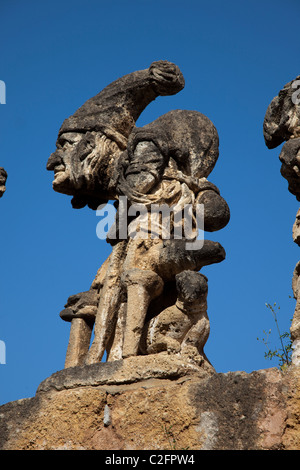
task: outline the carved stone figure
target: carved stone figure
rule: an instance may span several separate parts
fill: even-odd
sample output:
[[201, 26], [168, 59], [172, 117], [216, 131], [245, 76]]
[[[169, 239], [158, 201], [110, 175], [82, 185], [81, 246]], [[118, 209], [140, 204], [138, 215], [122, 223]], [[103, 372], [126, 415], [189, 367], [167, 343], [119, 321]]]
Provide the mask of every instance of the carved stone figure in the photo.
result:
[[6, 189], [5, 184], [6, 184], [7, 176], [7, 172], [3, 169], [5, 168], [0, 167], [0, 197], [2, 197]]
[[178, 296], [175, 305], [169, 306], [156, 316], [146, 323], [143, 333], [143, 337], [141, 342], [141, 346], [147, 354], [154, 354], [163, 351], [167, 351], [170, 353], [179, 353], [184, 357], [192, 358], [201, 365], [205, 361], [206, 366], [209, 363], [204, 353], [204, 347], [209, 335], [210, 327], [207, 312], [207, 294], [208, 290], [207, 279], [204, 275], [193, 271], [183, 271], [176, 275], [176, 285]]
[[300, 284], [300, 260], [296, 265], [294, 270], [292, 282], [293, 293], [296, 300], [296, 306], [294, 315], [290, 330], [291, 332], [291, 336], [294, 341], [299, 341], [300, 337], [300, 288], [299, 290]]
[[[299, 98], [300, 82], [300, 75], [293, 80], [286, 84], [273, 99], [267, 109], [263, 126], [263, 131], [266, 145], [269, 149], [273, 149], [284, 142], [279, 157], [282, 164], [281, 169], [281, 174], [288, 182], [288, 189], [300, 202], [300, 102]], [[294, 296], [297, 301], [296, 307], [290, 330], [294, 351], [292, 357], [292, 362], [300, 366], [300, 301], [298, 285], [299, 271], [299, 261], [294, 271], [293, 280], [293, 288]], [[293, 226], [293, 238], [294, 242], [300, 245], [299, 221], [300, 217], [300, 208], [297, 213], [295, 222]]]
[[295, 222], [294, 222], [292, 234], [294, 242], [300, 246], [300, 208], [297, 212]]
[[98, 300], [97, 291], [92, 288], [89, 291], [80, 293], [69, 297], [64, 309], [60, 314], [61, 318], [66, 321], [72, 322], [72, 328], [65, 361], [65, 368], [70, 367], [75, 364], [81, 364], [84, 360], [89, 347], [94, 323], [97, 310], [97, 306]]
[[[209, 231], [220, 230], [229, 222], [230, 214], [226, 201], [221, 197], [218, 188], [206, 179], [214, 167], [219, 155], [219, 141], [217, 132], [210, 120], [199, 112], [178, 110], [169, 112], [141, 129], [135, 126], [136, 120], [145, 107], [157, 96], [177, 93], [184, 87], [184, 79], [177, 66], [166, 61], [153, 62], [149, 69], [130, 74], [116, 81], [86, 103], [72, 116], [64, 122], [59, 133], [56, 152], [50, 156], [47, 167], [55, 173], [53, 189], [73, 196], [72, 205], [77, 208], [87, 205], [94, 210], [102, 203], [115, 198], [118, 209], [115, 227], [117, 236], [123, 229], [121, 198], [127, 199], [129, 216], [126, 238], [107, 236], [112, 248], [111, 255], [100, 268], [89, 291], [69, 298], [61, 317], [72, 324], [65, 368], [80, 364], [91, 364], [101, 361], [106, 351], [106, 360], [112, 361], [142, 354], [172, 353], [198, 364], [209, 364], [203, 350], [209, 331], [209, 324], [206, 311], [207, 282], [205, 277], [197, 272], [204, 266], [224, 261], [225, 251], [219, 243], [206, 240], [199, 244], [197, 239], [199, 224], [197, 209], [204, 206], [204, 230]], [[154, 332], [156, 327], [166, 323], [172, 311], [179, 330], [176, 338], [167, 333], [160, 347], [143, 344], [147, 330]], [[168, 222], [159, 211], [153, 216], [153, 207], [168, 210]], [[143, 209], [143, 217], [137, 216], [136, 207]], [[196, 288], [194, 293], [188, 292], [188, 283]], [[94, 338], [89, 348], [93, 326]], [[175, 349], [168, 346], [171, 342], [176, 343]], [[190, 212], [184, 213], [186, 206]]]

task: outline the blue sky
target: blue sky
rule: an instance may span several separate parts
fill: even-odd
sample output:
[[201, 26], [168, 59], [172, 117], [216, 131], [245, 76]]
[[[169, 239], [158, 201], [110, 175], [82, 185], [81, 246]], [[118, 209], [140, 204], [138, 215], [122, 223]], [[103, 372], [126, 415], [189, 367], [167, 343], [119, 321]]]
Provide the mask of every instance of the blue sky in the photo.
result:
[[227, 228], [208, 237], [223, 244], [227, 254], [225, 262], [202, 269], [209, 279], [208, 309], [211, 331], [205, 351], [218, 373], [241, 370], [248, 372], [277, 365], [264, 359], [265, 347], [256, 339], [263, 336], [263, 330], [273, 329], [271, 336], [276, 340], [275, 324], [265, 302], [280, 304], [279, 324], [283, 332], [289, 329], [295, 303], [290, 297], [292, 273], [299, 256], [299, 248], [292, 241], [292, 227], [298, 207], [296, 199], [288, 192], [287, 183], [280, 175], [279, 149], [268, 150], [263, 141], [262, 124], [267, 106], [284, 84], [299, 75], [299, 24], [300, 5], [297, 0], [208, 1], [196, 0], [116, 0], [109, 2], [98, 0], [53, 0], [49, 2], [10, 0], [0, 0], [0, 45], [1, 57], [0, 80], [4, 80], [7, 88], [6, 105], [0, 105], [0, 165], [8, 171], [7, 190], [0, 202], [1, 226], [0, 236], [1, 258], [0, 285], [0, 340], [6, 344], [6, 364], [0, 364], [0, 404], [34, 395], [40, 382], [53, 373], [63, 368], [70, 327], [58, 317], [69, 295], [88, 289], [98, 269], [110, 251], [108, 244], [96, 237], [97, 216], [91, 209], [73, 210], [68, 196], [55, 193], [52, 189], [52, 173], [46, 171], [47, 158], [54, 150], [58, 131], [64, 119], [74, 113], [77, 108], [115, 79], [133, 71], [146, 68], [155, 60], [166, 59], [176, 63], [187, 81], [184, 90], [175, 96], [159, 98], [147, 108], [137, 122], [140, 127], [172, 109], [195, 109], [208, 116], [216, 126], [220, 137], [220, 158], [208, 179], [219, 187], [231, 210], [231, 220]]

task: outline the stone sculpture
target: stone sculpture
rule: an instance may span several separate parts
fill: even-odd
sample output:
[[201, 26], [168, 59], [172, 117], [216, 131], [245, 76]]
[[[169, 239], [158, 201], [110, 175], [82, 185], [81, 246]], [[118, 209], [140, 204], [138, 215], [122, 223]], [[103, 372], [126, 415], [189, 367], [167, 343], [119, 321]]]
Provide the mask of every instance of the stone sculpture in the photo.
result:
[[7, 176], [7, 172], [3, 169], [5, 168], [0, 167], [0, 197], [2, 197], [6, 189], [5, 184], [6, 184]]
[[[157, 97], [178, 93], [184, 86], [184, 79], [178, 67], [167, 61], [156, 61], [148, 69], [132, 73], [115, 81], [93, 98], [89, 100], [72, 116], [64, 122], [59, 132], [56, 152], [49, 157], [47, 169], [55, 172], [53, 187], [55, 191], [73, 196], [72, 204], [75, 209], [88, 205], [92, 210], [113, 199], [117, 207], [114, 236], [109, 232], [107, 240], [112, 246], [112, 253], [100, 268], [89, 291], [70, 297], [61, 315], [64, 320], [72, 322], [65, 367], [100, 362], [106, 352], [106, 361], [113, 361], [139, 355], [156, 354], [176, 355], [201, 366], [211, 368], [203, 350], [209, 333], [209, 323], [206, 310], [207, 278], [198, 272], [204, 266], [224, 261], [225, 251], [219, 243], [206, 240], [197, 246], [198, 224], [197, 207], [204, 207], [204, 230], [215, 231], [227, 226], [230, 216], [229, 208], [216, 186], [207, 180], [219, 156], [219, 141], [216, 129], [207, 117], [196, 111], [174, 110], [141, 128], [136, 127], [135, 122], [147, 105]], [[124, 231], [121, 202], [122, 198], [127, 200], [129, 217], [125, 238], [119, 234]], [[168, 224], [158, 210], [153, 224], [153, 206], [171, 209]], [[190, 224], [186, 224], [185, 206], [189, 208]], [[137, 216], [136, 207], [144, 209], [143, 217]], [[90, 346], [93, 327], [94, 339]]]
[[148, 354], [157, 353], [163, 351], [178, 353], [191, 357], [196, 361], [200, 359], [200, 363], [204, 353], [203, 349], [209, 335], [210, 326], [207, 314], [207, 294], [208, 290], [207, 279], [204, 275], [193, 271], [183, 271], [175, 276], [178, 298], [175, 304], [165, 309], [146, 323], [143, 333], [141, 344], [141, 350]]
[[[281, 164], [281, 174], [287, 181], [289, 190], [300, 202], [300, 103], [298, 98], [300, 87], [300, 76], [297, 77], [285, 85], [273, 99], [267, 109], [263, 126], [263, 130], [265, 142], [268, 148], [272, 150], [284, 142], [279, 157]], [[290, 330], [293, 343], [293, 349], [292, 362], [300, 366], [300, 292], [298, 287], [299, 271], [300, 261], [295, 267], [292, 284], [294, 296], [296, 300], [296, 306]], [[300, 247], [300, 234], [299, 232], [300, 208], [296, 215], [296, 219], [293, 228], [293, 239]]]

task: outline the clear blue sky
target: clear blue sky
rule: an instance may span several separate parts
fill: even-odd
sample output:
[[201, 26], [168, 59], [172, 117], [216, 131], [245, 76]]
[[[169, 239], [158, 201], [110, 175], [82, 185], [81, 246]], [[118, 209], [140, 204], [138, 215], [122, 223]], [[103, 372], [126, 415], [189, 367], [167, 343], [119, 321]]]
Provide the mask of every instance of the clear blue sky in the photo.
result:
[[228, 258], [222, 263], [203, 269], [209, 280], [208, 312], [212, 329], [205, 351], [218, 372], [243, 370], [247, 372], [277, 365], [264, 359], [264, 346], [256, 340], [270, 327], [275, 340], [276, 334], [272, 316], [264, 304], [277, 302], [281, 308], [279, 319], [282, 332], [289, 329], [295, 303], [290, 297], [292, 273], [299, 256], [299, 248], [292, 241], [292, 227], [298, 207], [296, 199], [288, 192], [287, 183], [280, 175], [279, 148], [271, 151], [264, 146], [262, 124], [267, 106], [283, 85], [299, 74], [299, 25], [300, 5], [297, 0], [208, 1], [198, 0], [116, 0], [109, 2], [98, 0], [55, 0], [43, 2], [36, 0], [0, 0], [0, 40], [1, 60], [0, 77], [7, 85], [7, 105], [0, 105], [0, 163], [8, 172], [7, 190], [0, 202], [1, 225], [0, 238], [1, 255], [0, 288], [0, 339], [6, 343], [6, 364], [0, 365], [0, 404], [34, 395], [40, 382], [53, 373], [63, 368], [70, 327], [58, 315], [69, 295], [88, 289], [98, 269], [109, 253], [109, 246], [96, 237], [97, 216], [89, 208], [73, 210], [69, 197], [52, 191], [52, 173], [46, 171], [46, 162], [55, 145], [58, 130], [64, 119], [116, 78], [136, 70], [147, 68], [153, 60], [167, 59], [176, 63], [184, 73], [186, 88], [176, 96], [157, 99], [142, 115], [137, 124], [143, 125], [172, 109], [195, 109], [207, 115], [217, 127], [220, 138], [220, 157], [209, 180], [218, 186], [231, 209], [231, 221], [226, 228], [210, 237], [224, 245]]

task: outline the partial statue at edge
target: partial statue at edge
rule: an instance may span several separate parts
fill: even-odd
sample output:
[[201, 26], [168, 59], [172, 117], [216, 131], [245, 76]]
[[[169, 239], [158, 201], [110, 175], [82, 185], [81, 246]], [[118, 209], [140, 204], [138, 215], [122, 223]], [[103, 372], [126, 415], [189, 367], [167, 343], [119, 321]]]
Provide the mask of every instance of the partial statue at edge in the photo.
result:
[[[264, 120], [263, 127], [264, 138], [266, 145], [269, 149], [273, 149], [284, 143], [281, 150], [279, 157], [281, 164], [281, 174], [287, 180], [290, 193], [294, 195], [299, 202], [300, 200], [300, 75], [293, 80], [287, 83], [272, 100], [267, 109]], [[292, 285], [296, 306], [290, 330], [293, 346], [292, 363], [300, 366], [300, 260], [296, 265], [293, 276]], [[296, 214], [296, 218], [293, 228], [293, 241], [300, 246], [300, 208]]]
[[[57, 141], [57, 149], [48, 160], [47, 169], [54, 172], [53, 190], [72, 196], [73, 208], [89, 207], [95, 210], [101, 205], [114, 199], [117, 210], [114, 234], [122, 232], [121, 202], [125, 197], [129, 210], [136, 207], [146, 208], [145, 225], [133, 210], [131, 214], [126, 238], [108, 236], [107, 241], [112, 245], [112, 252], [100, 268], [89, 290], [70, 297], [61, 315], [64, 320], [72, 322], [65, 367], [96, 363], [102, 360], [113, 361], [139, 355], [159, 354], [175, 356], [209, 371], [213, 369], [204, 352], [204, 347], [209, 335], [209, 320], [207, 314], [208, 280], [199, 270], [205, 266], [225, 260], [225, 251], [219, 243], [203, 239], [201, 245], [191, 248], [187, 242], [196, 243], [200, 226], [196, 207], [203, 207], [204, 231], [211, 232], [219, 230], [226, 226], [230, 217], [229, 207], [216, 186], [207, 180], [217, 161], [219, 154], [219, 140], [217, 131], [209, 119], [198, 111], [173, 110], [141, 128], [135, 126], [136, 121], [146, 106], [159, 96], [174, 95], [184, 88], [184, 79], [178, 67], [167, 61], [152, 62], [148, 69], [134, 72], [115, 81], [89, 100], [62, 124]], [[169, 219], [167, 230], [161, 213], [156, 219], [155, 237], [148, 224], [154, 207], [178, 208]], [[139, 237], [129, 235], [133, 224]], [[91, 335], [94, 328], [94, 338], [91, 344]], [[188, 215], [185, 211], [186, 206], [190, 209]], [[190, 224], [185, 223], [189, 216]]]

